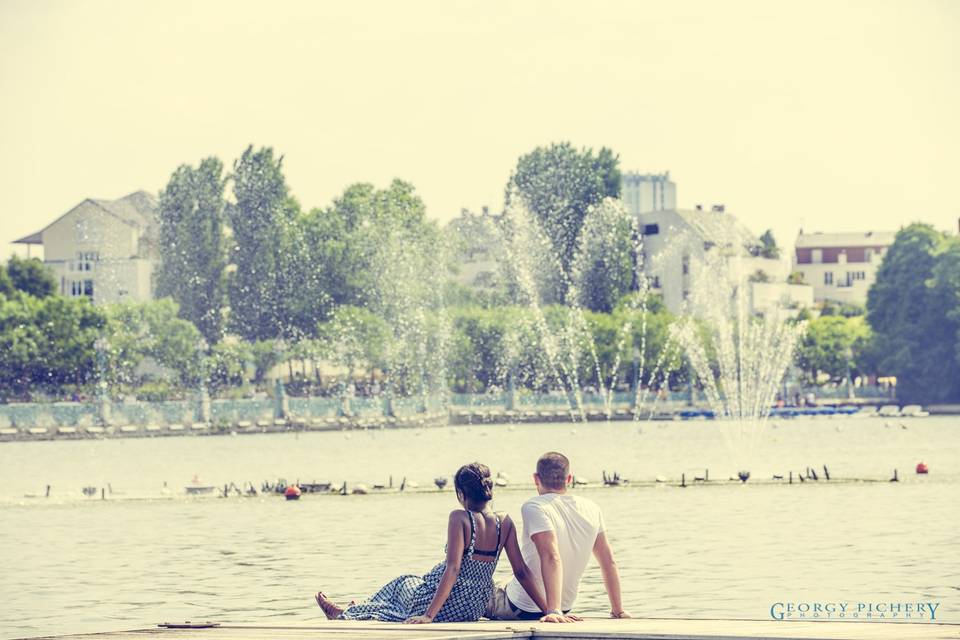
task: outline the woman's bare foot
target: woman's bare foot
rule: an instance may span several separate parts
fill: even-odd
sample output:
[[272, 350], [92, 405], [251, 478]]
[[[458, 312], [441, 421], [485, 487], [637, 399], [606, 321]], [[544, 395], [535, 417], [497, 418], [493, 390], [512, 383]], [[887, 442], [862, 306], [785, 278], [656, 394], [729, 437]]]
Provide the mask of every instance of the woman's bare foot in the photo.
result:
[[343, 611], [343, 609], [331, 601], [321, 592], [317, 592], [315, 599], [318, 605], [323, 611], [326, 617], [331, 620], [339, 618]]

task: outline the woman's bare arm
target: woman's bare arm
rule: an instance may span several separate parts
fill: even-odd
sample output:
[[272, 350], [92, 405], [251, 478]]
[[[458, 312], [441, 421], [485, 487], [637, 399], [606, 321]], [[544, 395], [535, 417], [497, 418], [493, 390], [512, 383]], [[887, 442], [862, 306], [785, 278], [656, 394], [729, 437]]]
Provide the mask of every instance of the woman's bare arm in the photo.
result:
[[506, 515], [504, 519], [506, 531], [504, 548], [506, 552], [515, 576], [526, 592], [534, 602], [541, 612], [547, 611], [547, 606], [543, 593], [537, 584], [530, 569], [523, 559], [518, 543], [516, 529], [510, 517]]
[[427, 623], [432, 622], [446, 601], [460, 572], [464, 550], [464, 510], [451, 511], [448, 521], [448, 532], [446, 562], [445, 567], [436, 592], [424, 615], [409, 618], [404, 622], [411, 623]]

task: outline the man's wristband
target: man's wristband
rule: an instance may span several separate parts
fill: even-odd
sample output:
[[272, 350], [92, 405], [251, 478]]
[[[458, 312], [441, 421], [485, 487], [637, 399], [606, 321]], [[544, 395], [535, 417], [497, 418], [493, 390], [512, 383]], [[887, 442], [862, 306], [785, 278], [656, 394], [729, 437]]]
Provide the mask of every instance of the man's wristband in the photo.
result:
[[544, 615], [561, 615], [559, 616], [565, 615], [559, 608], [549, 611], [544, 613]]

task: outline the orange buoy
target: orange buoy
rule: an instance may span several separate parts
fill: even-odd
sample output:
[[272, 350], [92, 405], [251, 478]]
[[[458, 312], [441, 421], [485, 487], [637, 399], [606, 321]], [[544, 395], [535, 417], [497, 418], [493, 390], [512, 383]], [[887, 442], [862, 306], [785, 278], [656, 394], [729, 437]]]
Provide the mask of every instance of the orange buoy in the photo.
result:
[[301, 495], [301, 491], [299, 487], [295, 485], [290, 485], [285, 488], [284, 495], [287, 500], [298, 500]]
[[917, 464], [916, 469], [916, 473], [919, 474], [928, 474], [929, 470], [927, 465], [923, 462], [921, 462]]

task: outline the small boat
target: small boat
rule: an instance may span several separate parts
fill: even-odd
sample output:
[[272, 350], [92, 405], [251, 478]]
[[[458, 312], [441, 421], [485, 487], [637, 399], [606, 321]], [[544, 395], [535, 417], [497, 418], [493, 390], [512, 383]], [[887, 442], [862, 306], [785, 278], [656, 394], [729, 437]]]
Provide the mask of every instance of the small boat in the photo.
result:
[[878, 415], [885, 417], [899, 417], [901, 414], [899, 406], [895, 405], [884, 405], [879, 409]]
[[352, 495], [367, 495], [369, 492], [367, 486], [361, 483], [354, 486], [351, 492]]
[[926, 417], [930, 415], [928, 411], [923, 410], [922, 405], [907, 405], [902, 408], [901, 414], [902, 417]]
[[213, 492], [216, 487], [212, 486], [189, 485], [185, 487], [185, 493], [188, 495], [198, 495], [209, 494]]
[[313, 482], [315, 483], [299, 483], [299, 489], [304, 493], [326, 493], [330, 492], [332, 485], [330, 482], [322, 483]]
[[284, 496], [286, 500], [299, 500], [301, 495], [301, 491], [299, 487], [295, 485], [288, 485], [284, 491]]
[[194, 475], [191, 480], [191, 484], [185, 487], [185, 493], [188, 495], [200, 495], [212, 493], [216, 487], [212, 486], [201, 485], [198, 473]]

